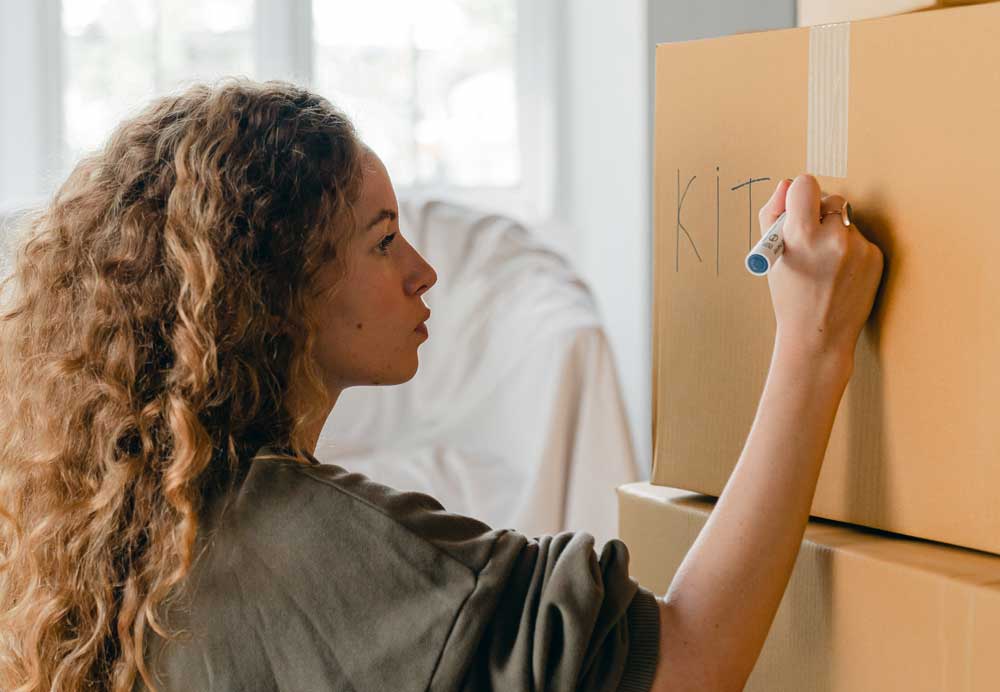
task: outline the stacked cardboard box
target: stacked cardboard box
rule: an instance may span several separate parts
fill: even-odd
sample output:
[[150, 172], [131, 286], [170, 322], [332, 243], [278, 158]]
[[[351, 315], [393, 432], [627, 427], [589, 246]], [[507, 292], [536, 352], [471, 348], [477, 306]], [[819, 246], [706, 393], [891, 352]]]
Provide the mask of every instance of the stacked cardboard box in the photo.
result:
[[[858, 226], [884, 249], [887, 269], [872, 318], [857, 347], [854, 375], [837, 415], [811, 514], [848, 524], [832, 534], [827, 561], [817, 561], [803, 552], [796, 572], [807, 574], [821, 603], [836, 604], [836, 631], [826, 620], [831, 611], [786, 601], [788, 634], [772, 629], [769, 661], [799, 660], [799, 667], [764, 663], [768, 690], [999, 689], [1000, 679], [980, 653], [1000, 645], [1000, 612], [994, 587], [1000, 575], [1000, 437], [995, 435], [1000, 409], [1000, 275], [992, 268], [1000, 252], [993, 200], [1000, 182], [1000, 40], [1000, 2], [863, 21], [662, 45], [657, 48], [654, 277], [654, 484], [718, 497], [729, 478], [750, 428], [770, 361], [775, 325], [766, 281], [747, 273], [742, 261], [758, 234], [757, 211], [780, 179], [807, 171], [817, 176], [825, 192], [843, 194], [853, 205]], [[676, 504], [651, 502], [649, 485], [626, 488], [621, 495], [621, 536], [632, 550], [636, 576], [663, 592], [676, 565], [642, 533], [701, 524]], [[872, 641], [893, 638], [891, 667], [880, 656], [861, 656], [847, 641]], [[830, 685], [797, 685], [793, 678], [804, 671], [827, 670]], [[824, 631], [828, 645], [799, 649], [799, 639]], [[914, 539], [928, 539], [950, 545], [913, 552]], [[673, 546], [683, 556], [696, 532]], [[871, 528], [895, 534], [868, 540]], [[871, 608], [882, 599], [892, 602], [877, 614]], [[971, 571], [972, 550], [985, 551]], [[847, 551], [860, 540], [867, 547], [863, 553]], [[914, 563], [928, 567], [923, 575], [913, 574]]]
[[885, 251], [886, 272], [874, 313], [858, 344], [854, 374], [837, 416], [812, 512], [818, 516], [1000, 553], [1000, 435], [993, 434], [1000, 419], [1000, 279], [996, 195], [1000, 182], [1000, 39], [1000, 2], [852, 23], [742, 35], [658, 46], [654, 215], [654, 482], [718, 496], [729, 476], [749, 431], [770, 361], [775, 326], [767, 281], [747, 273], [742, 261], [758, 235], [757, 212], [779, 180], [806, 171], [815, 174], [826, 192], [843, 194], [852, 204], [858, 224]]
[[[996, 654], [1000, 628], [1000, 557], [818, 519], [810, 522], [791, 578], [761, 654], [745, 689], [749, 692], [992, 692], [1000, 688], [1000, 658]], [[632, 576], [662, 595], [711, 512], [714, 499], [698, 495], [680, 496], [669, 488], [636, 483], [618, 489], [622, 512], [620, 530], [630, 549]]]
[[925, 11], [986, 2], [991, 0], [797, 0], [797, 26], [809, 26], [882, 17], [920, 11]]

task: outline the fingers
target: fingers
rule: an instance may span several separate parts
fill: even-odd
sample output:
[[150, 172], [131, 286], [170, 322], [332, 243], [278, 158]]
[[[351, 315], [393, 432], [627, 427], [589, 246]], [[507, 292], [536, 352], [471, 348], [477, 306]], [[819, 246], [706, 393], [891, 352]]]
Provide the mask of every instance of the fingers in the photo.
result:
[[768, 230], [786, 209], [786, 196], [788, 189], [792, 182], [792, 179], [786, 179], [779, 182], [768, 201], [759, 211], [759, 217], [760, 231], [762, 236]]
[[831, 195], [824, 195], [821, 200], [821, 213], [824, 214], [823, 218], [824, 222], [829, 216], [835, 216], [832, 214], [826, 214], [829, 212], [840, 212], [846, 203], [845, 197], [837, 194], [833, 194]]
[[770, 198], [759, 211], [759, 220], [762, 235], [786, 211], [787, 217], [785, 225], [786, 253], [801, 243], [812, 246], [816, 243], [833, 246], [839, 251], [844, 251], [851, 245], [850, 228], [845, 226], [840, 212], [846, 204], [845, 198], [838, 194], [824, 195], [815, 177], [809, 174], [801, 174], [793, 180], [786, 179], [779, 182]]
[[815, 238], [820, 241], [825, 240], [837, 247], [846, 247], [846, 241], [851, 229], [844, 225], [841, 213], [846, 201], [841, 195], [824, 195], [821, 204], [822, 216], [819, 220], [819, 227], [823, 231]]
[[786, 198], [787, 220], [787, 226], [798, 228], [805, 232], [810, 232], [817, 228], [821, 210], [821, 188], [813, 175], [803, 174], [796, 177], [789, 187]]

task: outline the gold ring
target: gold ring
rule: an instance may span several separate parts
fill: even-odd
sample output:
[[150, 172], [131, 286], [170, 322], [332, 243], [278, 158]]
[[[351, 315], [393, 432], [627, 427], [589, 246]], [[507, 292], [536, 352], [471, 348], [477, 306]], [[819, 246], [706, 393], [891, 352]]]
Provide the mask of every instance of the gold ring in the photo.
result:
[[840, 214], [843, 224], [848, 227], [852, 225], [852, 216], [853, 212], [850, 203], [846, 202], [845, 203], [842, 208], [838, 210], [822, 211], [820, 217], [821, 222], [826, 215], [833, 214]]

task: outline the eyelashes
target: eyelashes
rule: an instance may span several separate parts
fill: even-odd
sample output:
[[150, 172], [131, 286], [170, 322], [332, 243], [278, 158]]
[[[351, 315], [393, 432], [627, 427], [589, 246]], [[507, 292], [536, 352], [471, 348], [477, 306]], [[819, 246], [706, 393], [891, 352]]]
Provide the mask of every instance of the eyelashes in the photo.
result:
[[381, 253], [386, 254], [388, 250], [389, 246], [393, 241], [396, 235], [395, 232], [384, 237], [378, 244], [378, 248]]

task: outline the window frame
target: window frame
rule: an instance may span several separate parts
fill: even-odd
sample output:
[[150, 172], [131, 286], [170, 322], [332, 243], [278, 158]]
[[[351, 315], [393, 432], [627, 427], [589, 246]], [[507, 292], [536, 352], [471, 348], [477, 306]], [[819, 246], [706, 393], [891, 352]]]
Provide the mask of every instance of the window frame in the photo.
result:
[[5, 94], [7, 103], [16, 104], [18, 108], [0, 108], [0, 189], [5, 191], [0, 201], [0, 216], [5, 216], [25, 207], [39, 203], [60, 178], [64, 168], [65, 155], [62, 134], [62, 71], [61, 0], [0, 0], [0, 15], [5, 19], [0, 24], [0, 93]]

